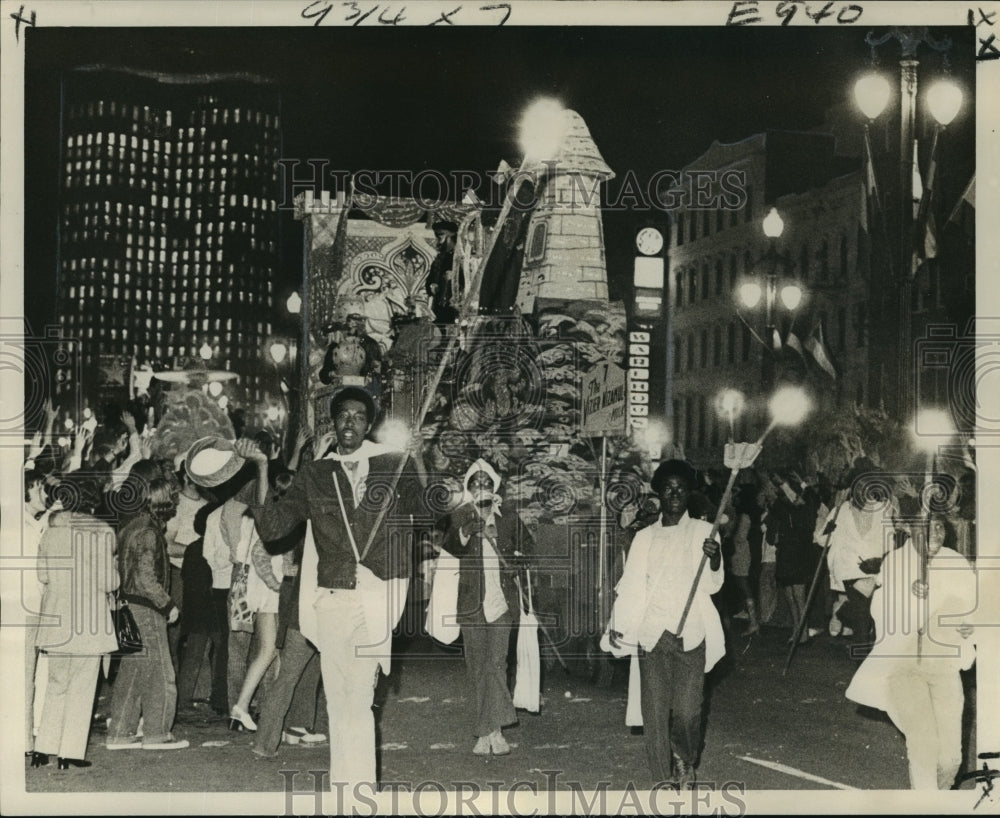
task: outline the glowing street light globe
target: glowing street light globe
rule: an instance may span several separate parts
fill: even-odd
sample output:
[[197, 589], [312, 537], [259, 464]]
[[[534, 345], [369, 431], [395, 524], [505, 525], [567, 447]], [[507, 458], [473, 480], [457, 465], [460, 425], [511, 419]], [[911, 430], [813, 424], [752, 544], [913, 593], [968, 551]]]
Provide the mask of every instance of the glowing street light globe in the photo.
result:
[[787, 309], [794, 310], [800, 305], [803, 295], [802, 289], [797, 285], [792, 284], [782, 287], [780, 294], [782, 301]]
[[740, 286], [739, 291], [740, 299], [745, 306], [751, 309], [755, 307], [760, 302], [763, 295], [763, 291], [760, 285], [755, 282], [746, 282]]
[[212, 348], [207, 341], [199, 348], [199, 355], [203, 360], [208, 361], [212, 358], [213, 352]]
[[213, 381], [208, 384], [208, 390], [209, 394], [213, 397], [219, 397], [221, 394], [224, 388], [221, 382]]
[[286, 307], [289, 313], [295, 315], [300, 313], [301, 309], [302, 301], [301, 297], [297, 291], [294, 291], [289, 297], [286, 302]]
[[564, 106], [557, 100], [552, 98], [541, 98], [528, 107], [523, 114], [520, 122], [518, 140], [526, 161], [539, 161], [553, 158], [557, 155], [565, 135], [567, 126]]
[[228, 406], [229, 400], [227, 396], [224, 395], [218, 398], [218, 405], [221, 409], [225, 410]]
[[931, 113], [940, 125], [947, 126], [953, 120], [960, 110], [963, 100], [963, 94], [959, 87], [949, 80], [939, 80], [929, 88], [926, 98], [927, 105]]
[[769, 408], [774, 424], [784, 426], [795, 426], [802, 422], [810, 410], [810, 401], [802, 389], [792, 386], [786, 386], [778, 389], [769, 401]]
[[288, 348], [287, 345], [281, 342], [275, 342], [270, 345], [269, 350], [271, 357], [276, 364], [281, 364], [284, 360], [288, 352]]
[[873, 120], [879, 116], [887, 105], [891, 92], [890, 85], [887, 79], [879, 74], [868, 74], [857, 81], [854, 88], [855, 99], [859, 107], [868, 119]]
[[762, 223], [763, 232], [768, 238], [775, 239], [780, 237], [783, 233], [784, 223], [776, 208], [772, 207], [764, 219]]

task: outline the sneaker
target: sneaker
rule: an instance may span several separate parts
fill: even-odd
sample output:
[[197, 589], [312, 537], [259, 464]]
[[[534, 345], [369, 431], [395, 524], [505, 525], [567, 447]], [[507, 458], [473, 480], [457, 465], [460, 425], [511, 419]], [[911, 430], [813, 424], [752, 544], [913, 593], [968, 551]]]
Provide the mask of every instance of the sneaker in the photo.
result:
[[489, 737], [490, 747], [494, 755], [500, 756], [509, 754], [511, 749], [508, 743], [499, 730], [497, 730]]
[[107, 750], [112, 751], [120, 750], [137, 749], [141, 748], [143, 746], [141, 740], [137, 737], [129, 739], [123, 739], [107, 742], [105, 746]]
[[480, 736], [477, 740], [472, 752], [476, 755], [487, 756], [490, 752], [490, 740], [488, 736]]
[[695, 771], [693, 765], [686, 762], [675, 753], [673, 755], [675, 779], [679, 790], [692, 789], [695, 782]]
[[312, 744], [317, 744], [325, 742], [327, 738], [326, 734], [316, 733], [312, 733], [304, 728], [300, 727], [291, 727], [282, 733], [282, 738], [284, 742], [291, 745], [295, 745], [299, 743]]
[[747, 620], [749, 618], [748, 611], [744, 610], [734, 615], [733, 614], [733, 619]]
[[808, 636], [811, 638], [818, 636], [822, 633], [822, 629], [810, 627], [808, 630]]
[[842, 635], [846, 637], [851, 637], [855, 635], [853, 629], [845, 626], [842, 631]]
[[189, 742], [186, 740], [180, 740], [170, 737], [166, 740], [161, 742], [142, 744], [143, 750], [170, 750], [183, 749], [189, 747]]

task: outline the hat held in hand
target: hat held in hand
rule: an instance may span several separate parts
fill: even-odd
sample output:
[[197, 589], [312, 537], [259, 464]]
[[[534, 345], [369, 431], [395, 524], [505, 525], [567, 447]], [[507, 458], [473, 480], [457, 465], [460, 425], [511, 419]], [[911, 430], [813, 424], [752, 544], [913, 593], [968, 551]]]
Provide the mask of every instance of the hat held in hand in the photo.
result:
[[217, 436], [207, 436], [196, 441], [188, 451], [185, 461], [186, 472], [192, 481], [198, 485], [209, 488], [221, 485], [238, 473], [245, 463], [245, 459], [237, 453], [233, 442]]

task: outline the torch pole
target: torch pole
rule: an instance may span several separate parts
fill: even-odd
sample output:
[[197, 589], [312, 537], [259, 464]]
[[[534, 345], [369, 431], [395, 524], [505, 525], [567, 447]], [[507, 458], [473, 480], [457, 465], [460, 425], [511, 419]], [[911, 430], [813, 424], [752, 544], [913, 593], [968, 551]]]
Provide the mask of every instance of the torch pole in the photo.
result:
[[[514, 176], [515, 184], [506, 197], [494, 230], [490, 238], [488, 250], [484, 254], [462, 303], [459, 316], [459, 322], [468, 317], [473, 301], [478, 294], [483, 272], [495, 248], [500, 234], [521, 186], [527, 177], [524, 172], [527, 163], [526, 159]], [[413, 426], [418, 433], [434, 400], [445, 369], [458, 340], [458, 332], [449, 337], [445, 350], [428, 386], [425, 397]], [[371, 529], [367, 543], [361, 554], [362, 561], [372, 546], [376, 534], [384, 520], [388, 508], [387, 504], [382, 506]], [[408, 458], [402, 456], [393, 475], [389, 488], [389, 492], [394, 492]]]
[[[753, 461], [747, 463], [737, 460], [732, 466], [729, 478], [718, 508], [711, 532], [706, 539], [714, 539], [718, 532], [725, 509], [729, 502], [734, 484], [740, 470], [749, 467]], [[690, 590], [678, 627], [676, 636], [680, 637], [682, 633], [697, 590], [698, 585], [706, 563], [708, 559], [707, 555], [703, 553]], [[766, 437], [775, 426], [777, 421], [772, 420], [755, 445], [760, 447]]]

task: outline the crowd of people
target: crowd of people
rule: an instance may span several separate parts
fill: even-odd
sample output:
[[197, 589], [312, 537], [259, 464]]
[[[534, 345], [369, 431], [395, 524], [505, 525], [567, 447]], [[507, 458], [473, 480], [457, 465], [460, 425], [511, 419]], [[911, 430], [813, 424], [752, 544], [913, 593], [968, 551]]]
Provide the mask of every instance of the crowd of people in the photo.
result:
[[[26, 753], [32, 766], [89, 767], [85, 757], [97, 689], [110, 689], [106, 748], [172, 750], [189, 746], [172, 734], [174, 723], [211, 714], [254, 734], [253, 753], [274, 757], [280, 743], [329, 742], [331, 781], [376, 786], [373, 701], [378, 674], [390, 670], [392, 632], [400, 621], [416, 561], [443, 551], [457, 559], [459, 575], [451, 612], [462, 632], [477, 756], [511, 752], [501, 729], [517, 720], [506, 676], [510, 635], [524, 607], [524, 568], [533, 551], [532, 537], [513, 507], [501, 510], [502, 478], [493, 464], [478, 459], [465, 474], [462, 493], [448, 514], [429, 515], [424, 503], [426, 474], [409, 455], [370, 440], [378, 406], [368, 390], [350, 385], [335, 393], [329, 406], [333, 430], [317, 440], [300, 433], [287, 464], [267, 433], [232, 440], [207, 436], [170, 461], [154, 457], [140, 413], [105, 409], [100, 421], [78, 429], [71, 448], [62, 453], [48, 441], [52, 424], [35, 440], [25, 471], [24, 529], [27, 554], [38, 554], [37, 582], [26, 584]], [[952, 787], [960, 764], [962, 690], [958, 674], [974, 661], [972, 630], [962, 618], [974, 605], [975, 579], [969, 544], [955, 541], [955, 518], [933, 513], [863, 458], [836, 485], [821, 477], [805, 481], [793, 470], [744, 469], [730, 497], [722, 492], [723, 475], [699, 473], [685, 460], [661, 462], [649, 485], [649, 496], [620, 521], [636, 531], [625, 561], [603, 647], [617, 655], [631, 655], [652, 776], [680, 787], [693, 785], [702, 745], [704, 678], [735, 638], [754, 639], [785, 599], [790, 646], [826, 633], [856, 639], [856, 658], [865, 659], [846, 695], [854, 701], [885, 710], [906, 737], [913, 788]], [[127, 607], [141, 635], [141, 652], [120, 651], [114, 624]], [[70, 581], [52, 565], [71, 557], [83, 569], [83, 582]], [[942, 506], [955, 510], [958, 489]], [[76, 626], [79, 610], [94, 621]]]

